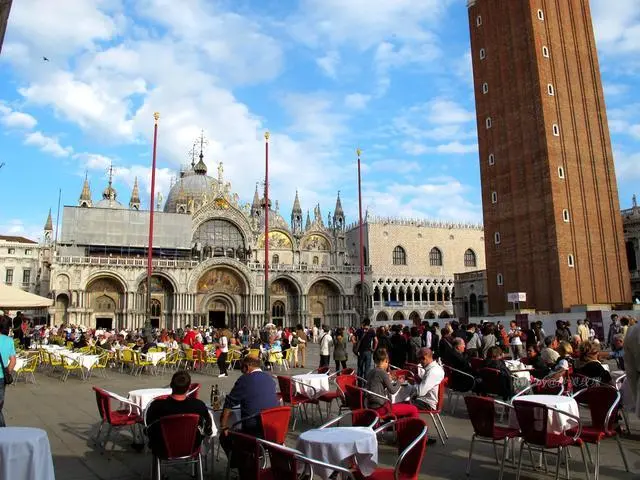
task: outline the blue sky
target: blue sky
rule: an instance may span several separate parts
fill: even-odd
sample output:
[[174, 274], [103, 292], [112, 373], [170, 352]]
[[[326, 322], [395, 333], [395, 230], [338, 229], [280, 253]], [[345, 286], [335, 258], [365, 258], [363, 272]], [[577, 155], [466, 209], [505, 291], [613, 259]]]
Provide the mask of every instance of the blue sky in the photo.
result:
[[[271, 189], [287, 220], [297, 188], [305, 210], [320, 201], [324, 217], [334, 208], [336, 192], [340, 189], [349, 223], [357, 218], [355, 147], [363, 149], [364, 202], [372, 214], [481, 222], [479, 173], [466, 6], [466, 0], [182, 0], [59, 0], [20, 0], [14, 3], [0, 63], [0, 163], [0, 233], [38, 236], [50, 207], [55, 212], [60, 188], [63, 204], [76, 204], [87, 171], [95, 202], [106, 185], [108, 165], [113, 161], [118, 199], [127, 204], [135, 176], [140, 178], [143, 201], [147, 205], [154, 111], [160, 111], [158, 186], [164, 195], [202, 128], [209, 139], [205, 158], [211, 173], [222, 160], [226, 175], [243, 201], [250, 201], [256, 184], [263, 177], [263, 131], [271, 130]], [[635, 0], [591, 0], [623, 208], [629, 206], [640, 177], [640, 102], [638, 95], [640, 64], [640, 3]]]

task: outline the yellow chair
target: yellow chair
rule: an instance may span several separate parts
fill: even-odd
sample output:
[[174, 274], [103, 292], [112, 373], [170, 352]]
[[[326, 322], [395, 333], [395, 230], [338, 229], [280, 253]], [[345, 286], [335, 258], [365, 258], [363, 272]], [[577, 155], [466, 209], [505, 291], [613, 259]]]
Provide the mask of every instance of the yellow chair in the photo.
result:
[[102, 372], [103, 378], [108, 378], [107, 371], [110, 359], [110, 352], [100, 349], [104, 352], [99, 354], [100, 356], [98, 360], [89, 372], [90, 377], [94, 369]]
[[138, 351], [133, 351], [134, 365], [135, 370], [133, 375], [140, 375], [145, 368], [149, 368], [153, 372], [155, 365]]
[[68, 341], [67, 343], [66, 341], [66, 348], [70, 350], [72, 350], [74, 345], [73, 342]]
[[80, 377], [83, 381], [85, 379], [84, 370], [81, 364], [78, 359], [74, 359], [65, 355], [61, 355], [62, 365], [64, 372], [61, 378], [61, 382], [66, 382], [68, 377], [71, 372], [79, 372]]
[[167, 367], [172, 367], [177, 369], [178, 362], [180, 357], [178, 351], [168, 351], [166, 357], [158, 362], [158, 366], [161, 366], [163, 370], [162, 371], [163, 375], [165, 372]]
[[232, 370], [235, 368], [236, 362], [240, 361], [242, 359], [242, 355], [240, 351], [238, 350], [232, 350], [230, 349], [227, 355], [227, 358], [226, 362], [228, 366], [228, 368]]
[[40, 359], [38, 355], [32, 355], [27, 360], [25, 365], [18, 371], [16, 371], [16, 383], [22, 374], [25, 376], [25, 382], [27, 382], [28, 376], [30, 374], [33, 384], [37, 384], [35, 377], [35, 372], [39, 363]]
[[131, 369], [131, 373], [134, 373], [135, 369], [135, 365], [134, 352], [128, 349], [124, 349], [120, 351], [121, 372], [125, 371], [124, 370], [125, 366], [129, 366]]
[[261, 358], [261, 353], [260, 349], [250, 349], [248, 355], [253, 357], [260, 358]]
[[54, 373], [57, 368], [63, 369], [63, 360], [58, 356], [48, 351], [44, 351], [43, 353], [46, 359], [45, 365], [50, 368], [50, 373]]
[[181, 363], [183, 363], [185, 369], [189, 364], [191, 367], [191, 369], [194, 369], [196, 360], [194, 357], [194, 353], [193, 349], [189, 348], [184, 350], [184, 356], [181, 360]]

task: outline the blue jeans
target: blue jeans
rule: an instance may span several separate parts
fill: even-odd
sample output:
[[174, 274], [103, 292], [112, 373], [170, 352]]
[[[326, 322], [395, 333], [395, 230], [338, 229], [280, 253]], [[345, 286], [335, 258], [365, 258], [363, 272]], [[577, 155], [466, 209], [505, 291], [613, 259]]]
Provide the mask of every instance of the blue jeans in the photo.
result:
[[5, 386], [4, 382], [4, 378], [3, 378], [1, 379], [0, 380], [0, 427], [4, 427], [6, 426], [4, 417], [2, 411], [4, 405], [5, 391], [6, 386]]
[[366, 378], [368, 373], [372, 367], [372, 352], [370, 351], [359, 352], [357, 366], [358, 371], [357, 375], [362, 378]]

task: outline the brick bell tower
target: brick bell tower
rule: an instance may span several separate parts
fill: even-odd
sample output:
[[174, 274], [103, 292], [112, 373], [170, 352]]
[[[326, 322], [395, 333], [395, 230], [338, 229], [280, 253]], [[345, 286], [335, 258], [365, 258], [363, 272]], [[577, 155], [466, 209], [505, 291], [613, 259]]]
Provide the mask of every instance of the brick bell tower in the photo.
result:
[[610, 136], [590, 9], [588, 0], [468, 0], [468, 6], [480, 159], [490, 313], [500, 313], [510, 309], [506, 295], [511, 292], [527, 292], [527, 302], [522, 306], [540, 311], [565, 312], [575, 305], [627, 303], [631, 301], [630, 279], [624, 245], [623, 230]]

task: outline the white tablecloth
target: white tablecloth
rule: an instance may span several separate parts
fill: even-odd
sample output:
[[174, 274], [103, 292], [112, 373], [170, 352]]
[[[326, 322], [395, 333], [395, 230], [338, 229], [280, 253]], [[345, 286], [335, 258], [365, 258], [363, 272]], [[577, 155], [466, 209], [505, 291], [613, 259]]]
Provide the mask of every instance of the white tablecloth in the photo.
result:
[[23, 357], [16, 357], [16, 363], [14, 369], [15, 372], [19, 372], [27, 363], [28, 359], [27, 359]]
[[[515, 400], [522, 400], [552, 407], [557, 409], [579, 417], [579, 408], [577, 402], [573, 398], [559, 395], [524, 395]], [[550, 433], [561, 433], [569, 429], [576, 427], [577, 423], [574, 419], [558, 413], [549, 411], [547, 431]], [[512, 411], [510, 417], [510, 425], [514, 427], [519, 427], [515, 413]]]
[[[77, 361], [86, 369], [89, 370], [97, 363], [100, 357], [97, 355], [84, 354], [77, 352], [68, 351], [64, 351], [59, 354]], [[64, 359], [69, 363], [71, 363], [68, 359]]]
[[42, 345], [42, 347], [41, 348], [48, 351], [58, 351], [67, 349], [63, 346], [55, 344], [51, 344], [47, 345]]
[[397, 393], [391, 396], [392, 403], [397, 403], [408, 402], [411, 398], [411, 396], [414, 390], [414, 386], [410, 385], [411, 384], [401, 385], [401, 386]]
[[142, 389], [130, 391], [128, 396], [130, 401], [135, 404], [139, 406], [143, 411], [147, 408], [148, 404], [153, 400], [158, 397], [167, 395], [171, 395], [172, 391], [171, 388], [151, 388], [147, 389]]
[[[297, 382], [293, 382], [296, 393], [310, 397], [317, 396], [330, 391], [329, 376], [325, 374], [302, 374], [300, 375], [296, 375], [292, 377]], [[302, 381], [304, 385], [297, 383]], [[314, 387], [310, 389], [308, 386]]]
[[165, 353], [167, 352], [149, 352], [146, 354], [146, 358], [153, 363], [154, 367], [155, 366], [162, 360], [166, 359], [167, 354]]
[[6, 427], [0, 429], [0, 478], [8, 480], [55, 480], [55, 476], [51, 451], [47, 433], [42, 429], [22, 427]]
[[[378, 461], [378, 444], [376, 436], [372, 429], [365, 427], [332, 427], [324, 429], [307, 430], [299, 436], [296, 448], [309, 457], [321, 460], [325, 462], [344, 467], [343, 462], [354, 456], [362, 473], [367, 476], [373, 473]], [[328, 469], [314, 468], [314, 472], [324, 480], [328, 480], [332, 472]]]

